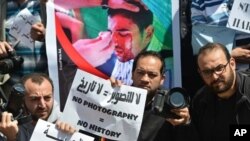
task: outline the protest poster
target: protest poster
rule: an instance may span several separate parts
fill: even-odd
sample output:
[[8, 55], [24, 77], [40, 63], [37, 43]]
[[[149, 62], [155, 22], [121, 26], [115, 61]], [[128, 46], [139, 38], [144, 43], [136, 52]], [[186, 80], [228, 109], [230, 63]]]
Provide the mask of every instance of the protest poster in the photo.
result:
[[250, 1], [248, 0], [235, 0], [232, 7], [228, 21], [227, 26], [227, 27], [240, 31], [248, 33], [250, 33]]
[[62, 116], [61, 120], [70, 124], [76, 127], [80, 130], [83, 130], [96, 135], [110, 139], [115, 140], [134, 141], [138, 138], [143, 116], [147, 92], [146, 90], [130, 86], [123, 85], [118, 88], [112, 88], [110, 81], [78, 69], [75, 76]]
[[55, 126], [56, 125], [49, 122], [45, 121], [41, 119], [39, 119], [34, 130], [32, 135], [30, 141], [94, 141], [94, 138], [83, 134], [78, 132], [75, 132], [73, 135], [64, 133], [64, 132], [58, 130]]
[[[108, 10], [111, 8], [104, 8], [101, 6], [90, 6], [91, 2], [81, 1], [76, 0], [72, 1], [58, 0], [50, 1], [46, 4], [47, 10], [47, 17], [46, 48], [48, 60], [49, 73], [55, 85], [55, 98], [61, 106], [61, 111], [63, 111], [70, 88], [77, 69], [80, 69], [106, 79], [112, 76], [123, 81], [125, 83], [129, 85], [132, 83], [131, 76], [132, 70], [133, 58], [143, 49], [133, 44], [138, 41], [139, 36], [128, 30], [132, 26], [128, 24], [127, 27], [123, 24], [126, 19], [125, 17], [119, 25], [125, 26], [126, 32], [116, 31], [111, 31], [113, 22], [114, 20], [108, 16]], [[143, 0], [142, 2], [148, 7], [149, 11], [145, 10], [149, 13], [152, 13], [152, 25], [148, 26], [150, 35], [142, 37], [150, 37], [149, 40], [140, 40], [147, 42], [147, 44], [140, 42], [144, 49], [158, 51], [165, 59], [166, 70], [165, 74], [167, 78], [163, 85], [166, 89], [182, 85], [181, 84], [180, 51], [179, 26], [179, 1], [171, 0], [156, 0], [158, 1]], [[128, 55], [130, 58], [125, 61], [121, 59], [119, 55], [123, 55], [126, 50], [121, 47], [129, 48], [130, 56]], [[115, 49], [115, 42], [119, 42], [121, 48]], [[140, 14], [145, 16], [140, 20], [145, 22], [145, 17], [151, 17]], [[120, 36], [115, 39], [114, 36]], [[142, 17], [138, 16], [138, 20]], [[148, 33], [144, 31], [143, 33]]]

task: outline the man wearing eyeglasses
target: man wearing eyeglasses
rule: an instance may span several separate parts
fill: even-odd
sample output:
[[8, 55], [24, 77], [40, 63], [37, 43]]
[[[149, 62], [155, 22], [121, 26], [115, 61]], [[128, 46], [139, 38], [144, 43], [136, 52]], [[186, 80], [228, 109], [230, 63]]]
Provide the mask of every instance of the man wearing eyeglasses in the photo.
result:
[[246, 124], [250, 124], [250, 110], [249, 106], [250, 102], [250, 77], [245, 76], [240, 73], [235, 71], [236, 67], [235, 59], [230, 56], [230, 54], [224, 45], [217, 43], [208, 43], [203, 47], [199, 50], [197, 64], [198, 62], [198, 70], [205, 84], [205, 86], [200, 89], [195, 96], [193, 100], [192, 111], [192, 121], [196, 127], [200, 137], [200, 141], [228, 141], [230, 134], [229, 129], [230, 125], [237, 124], [237, 125]]

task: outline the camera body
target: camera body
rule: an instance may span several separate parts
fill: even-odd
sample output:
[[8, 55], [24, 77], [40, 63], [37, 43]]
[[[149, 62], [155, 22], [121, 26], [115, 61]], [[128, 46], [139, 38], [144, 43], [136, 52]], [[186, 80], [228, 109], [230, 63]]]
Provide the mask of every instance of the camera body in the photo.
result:
[[7, 57], [0, 60], [0, 74], [6, 74], [11, 72], [16, 69], [20, 68], [24, 60], [23, 59], [21, 56], [17, 56], [15, 51], [13, 50], [14, 51], [10, 51], [9, 50], [8, 55]]
[[178, 87], [176, 87], [169, 90], [170, 91], [162, 89], [158, 90], [157, 89], [157, 94], [155, 95], [152, 107], [152, 110], [154, 114], [162, 116], [164, 118], [180, 118], [180, 117], [172, 112], [170, 111], [173, 109], [178, 109], [186, 107], [188, 107], [190, 102], [190, 98], [185, 89]]
[[25, 90], [24, 86], [20, 83], [17, 83], [12, 86], [10, 95], [7, 102], [0, 105], [0, 112], [2, 112], [6, 111], [12, 113], [13, 117], [13, 120], [17, 120], [19, 125], [25, 123], [31, 119], [30, 115], [27, 113], [24, 104], [24, 100]]

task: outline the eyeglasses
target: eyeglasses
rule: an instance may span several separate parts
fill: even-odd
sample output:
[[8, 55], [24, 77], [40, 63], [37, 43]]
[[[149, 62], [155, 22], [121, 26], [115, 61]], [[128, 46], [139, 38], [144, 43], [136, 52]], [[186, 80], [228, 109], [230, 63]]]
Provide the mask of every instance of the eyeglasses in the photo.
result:
[[221, 64], [216, 67], [212, 69], [205, 70], [201, 71], [200, 69], [200, 73], [201, 72], [203, 76], [208, 77], [212, 76], [214, 73], [218, 75], [220, 75], [224, 72], [226, 67], [229, 63], [229, 61], [224, 65]]

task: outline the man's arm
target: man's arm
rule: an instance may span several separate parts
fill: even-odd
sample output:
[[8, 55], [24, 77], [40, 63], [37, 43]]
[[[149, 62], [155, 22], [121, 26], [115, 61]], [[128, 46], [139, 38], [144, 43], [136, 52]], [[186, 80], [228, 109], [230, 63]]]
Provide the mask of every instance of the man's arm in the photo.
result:
[[[111, 8], [116, 9], [126, 9], [131, 11], [138, 12], [139, 10], [140, 9], [132, 4], [127, 3], [125, 0], [76, 0], [72, 1], [68, 0], [55, 0], [55, 3], [60, 6], [64, 8], [69, 9], [85, 7], [89, 7], [102, 6], [104, 5]], [[133, 1], [138, 1], [140, 2], [142, 0], [135, 0]]]

